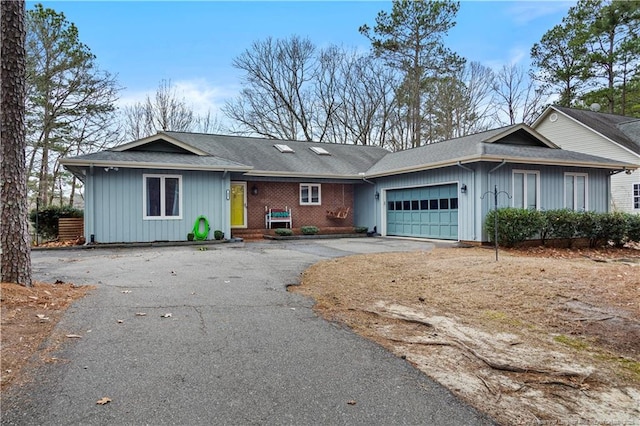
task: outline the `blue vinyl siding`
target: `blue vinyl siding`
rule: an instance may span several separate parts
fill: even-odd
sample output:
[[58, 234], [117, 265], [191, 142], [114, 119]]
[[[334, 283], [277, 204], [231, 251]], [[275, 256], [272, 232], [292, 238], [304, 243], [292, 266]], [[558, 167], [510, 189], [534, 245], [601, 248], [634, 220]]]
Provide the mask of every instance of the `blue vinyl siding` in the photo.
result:
[[373, 227], [377, 225], [377, 217], [379, 217], [380, 201], [375, 199], [376, 186], [368, 183], [364, 183], [362, 184], [354, 185], [354, 226], [366, 226], [369, 230], [373, 230]]
[[[495, 169], [500, 162], [466, 164], [465, 167], [475, 170], [475, 174], [470, 171], [458, 166], [373, 179], [376, 185], [364, 196], [364, 187], [360, 198], [356, 197], [356, 208], [373, 205], [368, 199], [377, 191], [381, 193], [380, 202], [376, 204], [376, 211], [372, 214], [369, 210], [362, 216], [368, 220], [375, 220], [378, 230], [385, 235], [408, 235], [408, 232], [399, 233], [397, 229], [386, 229], [392, 226], [387, 217], [388, 204], [387, 198], [394, 190], [456, 184], [458, 189], [464, 183], [467, 187], [467, 194], [458, 193], [458, 239], [465, 241], [487, 241], [487, 236], [483, 233], [484, 219], [494, 204], [493, 189], [496, 184], [499, 192], [498, 207], [511, 207], [514, 201], [507, 196], [513, 196], [513, 169], [539, 171], [540, 210], [564, 209], [565, 172], [588, 174], [589, 211], [608, 212], [609, 200], [609, 171], [605, 170], [575, 167], [547, 166], [539, 166], [527, 164], [505, 164]], [[408, 222], [414, 222], [410, 217]]]
[[[88, 241], [92, 233], [95, 235], [95, 242], [102, 243], [127, 242], [184, 241], [191, 230], [198, 215], [206, 215], [211, 227], [209, 238], [213, 240], [213, 231], [219, 229], [230, 236], [229, 215], [229, 205], [225, 195], [230, 183], [228, 175], [223, 178], [221, 172], [207, 172], [164, 170], [119, 169], [106, 172], [100, 168], [95, 168], [92, 175], [88, 173], [86, 185], [93, 188], [86, 193], [96, 194], [96, 199], [85, 199], [85, 234]], [[181, 219], [144, 220], [143, 185], [143, 177], [144, 173], [182, 175], [182, 206]]]

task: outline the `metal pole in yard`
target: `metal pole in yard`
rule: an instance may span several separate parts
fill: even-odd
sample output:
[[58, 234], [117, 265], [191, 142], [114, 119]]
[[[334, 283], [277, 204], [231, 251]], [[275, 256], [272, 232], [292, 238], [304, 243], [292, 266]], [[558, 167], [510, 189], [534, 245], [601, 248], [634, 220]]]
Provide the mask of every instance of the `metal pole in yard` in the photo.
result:
[[497, 185], [495, 185], [494, 188], [494, 239], [495, 251], [495, 255], [496, 263], [498, 260], [498, 205], [498, 196]]

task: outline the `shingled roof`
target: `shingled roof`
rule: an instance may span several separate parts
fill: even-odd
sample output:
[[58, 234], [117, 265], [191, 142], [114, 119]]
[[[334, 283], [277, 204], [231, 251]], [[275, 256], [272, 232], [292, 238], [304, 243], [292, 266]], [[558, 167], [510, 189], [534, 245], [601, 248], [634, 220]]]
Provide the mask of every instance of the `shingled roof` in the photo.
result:
[[[371, 168], [367, 172], [367, 177], [373, 177], [398, 174], [481, 161], [488, 161], [499, 162], [505, 160], [510, 162], [536, 164], [588, 166], [603, 168], [619, 169], [624, 166], [619, 162], [604, 158], [560, 149], [534, 130], [523, 124], [517, 124], [424, 146], [388, 154]], [[631, 164], [625, 165], [634, 168]]]
[[[265, 176], [352, 179], [361, 179], [361, 174], [390, 152], [378, 147], [296, 141], [271, 140], [262, 138], [243, 137], [180, 132], [160, 132], [153, 136], [118, 146], [106, 151], [84, 155], [63, 160], [63, 164], [70, 168], [89, 165], [104, 166], [182, 169], [187, 170], [239, 171], [252, 176]], [[287, 145], [293, 152], [282, 152], [275, 145]], [[328, 154], [319, 154], [310, 148], [321, 147]]]
[[507, 161], [517, 163], [582, 166], [615, 169], [634, 166], [599, 157], [562, 150], [533, 129], [523, 124], [518, 124], [394, 153], [378, 147], [314, 142], [273, 140], [260, 138], [177, 132], [164, 132], [103, 151], [62, 160], [62, 164], [77, 174], [82, 167], [102, 167], [149, 168], [180, 170], [239, 171], [247, 176], [340, 179], [358, 180], [364, 177], [377, 177], [480, 161]]

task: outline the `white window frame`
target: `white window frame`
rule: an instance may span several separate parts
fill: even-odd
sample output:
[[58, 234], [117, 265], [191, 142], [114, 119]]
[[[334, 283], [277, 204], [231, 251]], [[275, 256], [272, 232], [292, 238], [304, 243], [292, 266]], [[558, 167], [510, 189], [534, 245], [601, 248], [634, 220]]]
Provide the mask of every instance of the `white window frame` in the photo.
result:
[[578, 195], [577, 188], [577, 177], [585, 177], [585, 189], [584, 187], [585, 195], [585, 206], [584, 211], [589, 211], [589, 192], [588, 175], [587, 173], [565, 172], [563, 182], [563, 198], [564, 208], [568, 209], [567, 203], [566, 192], [566, 179], [569, 175], [574, 178], [573, 185], [573, 201], [574, 211], [582, 211], [577, 208]]
[[[516, 207], [515, 204], [515, 174], [523, 174], [524, 176], [523, 182], [527, 183], [526, 182], [527, 175], [536, 175], [536, 210], [541, 210], [540, 199], [540, 191], [541, 187], [540, 182], [540, 172], [536, 170], [512, 169], [512, 191], [511, 195], [512, 201], [512, 207]], [[525, 207], [517, 206], [519, 208], [526, 208], [527, 193], [527, 188], [526, 184], [523, 187], [523, 198]]]
[[[183, 212], [183, 194], [182, 175], [158, 174], [143, 174], [143, 197], [142, 201], [143, 213], [143, 220], [181, 220]], [[178, 207], [179, 211], [179, 215], [175, 216], [169, 216], [165, 215], [165, 180], [168, 178], [178, 178], [178, 189], [179, 203]], [[147, 178], [160, 178], [160, 216], [147, 216]]]
[[640, 210], [640, 183], [633, 183], [632, 186], [632, 208], [635, 210]]
[[[301, 183], [299, 187], [299, 201], [300, 205], [321, 205], [321, 184], [309, 183]], [[312, 188], [318, 188], [318, 201], [314, 202], [311, 200]], [[307, 187], [308, 193], [308, 200], [306, 201], [303, 200], [303, 189]]]

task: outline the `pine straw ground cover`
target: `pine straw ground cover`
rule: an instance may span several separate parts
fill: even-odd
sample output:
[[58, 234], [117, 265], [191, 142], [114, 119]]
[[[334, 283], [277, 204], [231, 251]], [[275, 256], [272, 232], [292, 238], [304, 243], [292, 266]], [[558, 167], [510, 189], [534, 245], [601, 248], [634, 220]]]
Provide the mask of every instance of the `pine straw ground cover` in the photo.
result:
[[493, 251], [483, 248], [458, 248], [409, 253], [362, 255], [326, 261], [315, 265], [304, 273], [301, 285], [290, 290], [316, 299], [315, 309], [327, 319], [344, 323], [360, 334], [377, 342], [407, 360], [460, 397], [503, 424], [532, 424], [542, 422], [577, 424], [637, 424], [640, 417], [640, 249], [583, 250], [535, 249], [503, 251], [496, 263]]
[[0, 313], [1, 323], [0, 327], [1, 341], [0, 354], [1, 360], [0, 381], [2, 392], [12, 383], [19, 384], [21, 381], [20, 370], [32, 359], [32, 355], [41, 349], [39, 358], [33, 360], [37, 362], [52, 362], [56, 359], [47, 356], [51, 349], [45, 350], [41, 345], [51, 334], [53, 329], [71, 303], [75, 300], [84, 296], [91, 287], [87, 286], [78, 287], [71, 284], [59, 282], [55, 284], [36, 283], [30, 288], [8, 283], [1, 283], [0, 304]]

